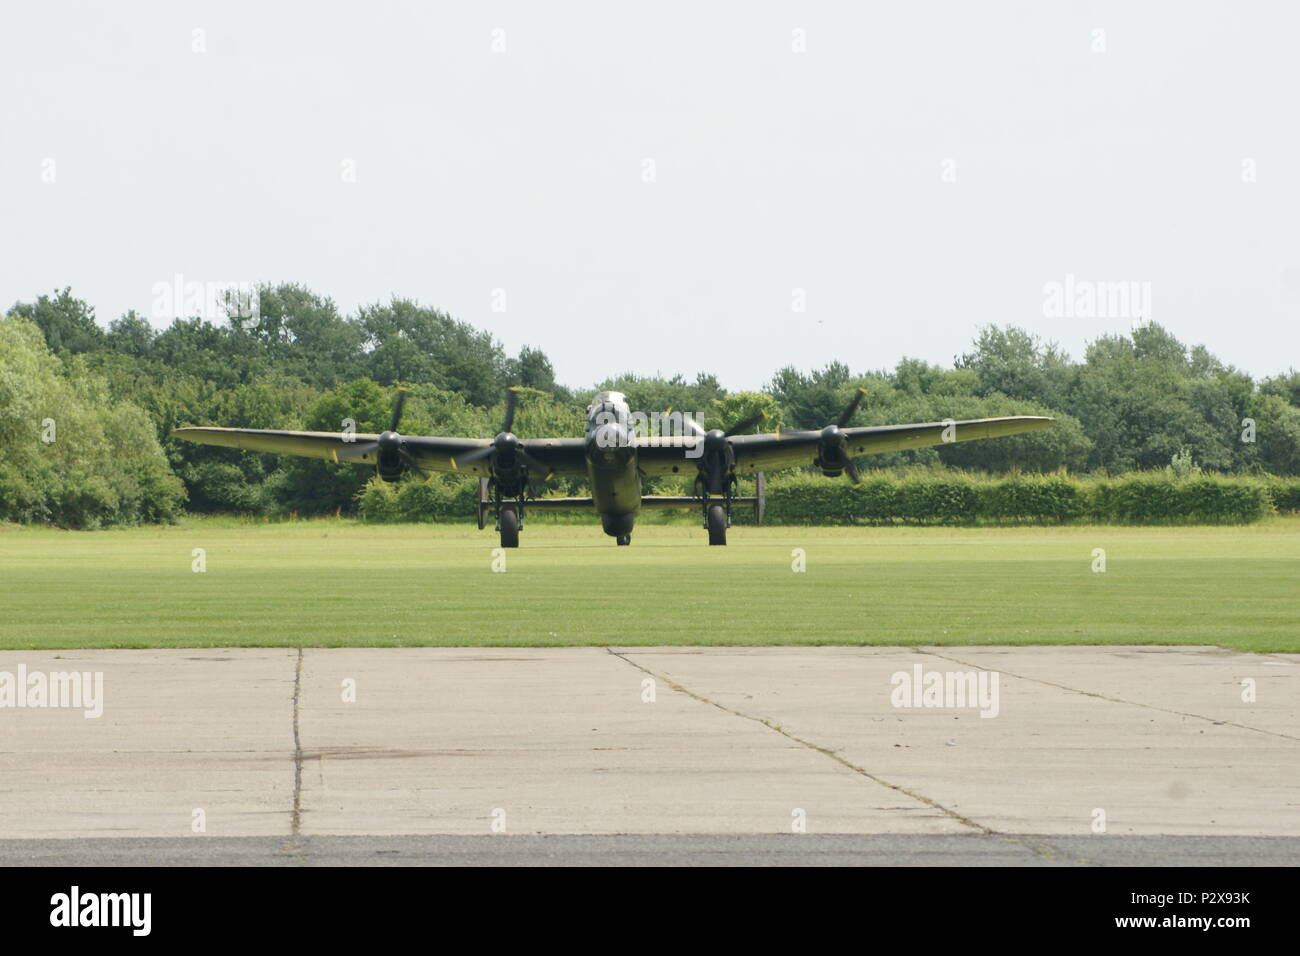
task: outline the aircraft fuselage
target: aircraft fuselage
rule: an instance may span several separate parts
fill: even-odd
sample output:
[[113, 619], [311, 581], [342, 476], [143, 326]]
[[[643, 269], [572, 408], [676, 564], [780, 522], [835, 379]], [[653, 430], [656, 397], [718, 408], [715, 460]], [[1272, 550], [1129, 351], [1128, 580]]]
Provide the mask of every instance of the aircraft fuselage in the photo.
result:
[[603, 529], [607, 535], [616, 537], [630, 535], [641, 507], [642, 487], [636, 445], [630, 427], [631, 413], [623, 393], [608, 391], [596, 394], [589, 406], [585, 436], [587, 469], [594, 507], [601, 517]]

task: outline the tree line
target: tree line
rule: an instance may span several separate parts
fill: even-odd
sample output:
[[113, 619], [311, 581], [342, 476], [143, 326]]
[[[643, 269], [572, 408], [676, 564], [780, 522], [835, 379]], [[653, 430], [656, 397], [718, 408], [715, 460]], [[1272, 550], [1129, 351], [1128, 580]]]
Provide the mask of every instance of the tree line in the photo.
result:
[[815, 370], [778, 369], [760, 392], [728, 392], [709, 371], [692, 377], [625, 373], [581, 388], [558, 383], [550, 357], [534, 346], [510, 356], [492, 333], [409, 299], [395, 298], [342, 314], [332, 300], [296, 284], [260, 286], [257, 312], [249, 319], [177, 318], [162, 329], [134, 311], [102, 324], [91, 305], [65, 289], [14, 305], [0, 322], [0, 520], [47, 521], [74, 527], [172, 518], [183, 510], [264, 514], [352, 512], [369, 473], [364, 469], [194, 445], [171, 438], [172, 428], [190, 424], [338, 431], [349, 417], [361, 433], [385, 428], [397, 384], [411, 391], [403, 432], [490, 437], [500, 425], [506, 386], [526, 388], [515, 429], [521, 435], [581, 435], [586, 398], [600, 388], [623, 390], [636, 411], [688, 410], [705, 414], [705, 426], [726, 426], [762, 407], [768, 414], [767, 428], [821, 428], [836, 419], [858, 387], [868, 391], [852, 424], [883, 424], [1026, 414], [1052, 415], [1055, 427], [1021, 436], [876, 456], [865, 463], [879, 469], [915, 465], [988, 473], [1061, 471], [1101, 475], [1162, 468], [1236, 474], [1300, 475], [1300, 374], [1293, 370], [1257, 380], [1155, 324], [1096, 339], [1078, 361], [1020, 328], [988, 326], [948, 368], [905, 357], [891, 369], [855, 370], [839, 359]]

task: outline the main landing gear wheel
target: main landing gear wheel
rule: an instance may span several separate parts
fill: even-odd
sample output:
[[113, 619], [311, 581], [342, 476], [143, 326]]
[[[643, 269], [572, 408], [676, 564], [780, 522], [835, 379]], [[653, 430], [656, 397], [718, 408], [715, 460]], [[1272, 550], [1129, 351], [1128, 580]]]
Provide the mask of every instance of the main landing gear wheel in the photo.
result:
[[517, 510], [512, 507], [502, 507], [499, 518], [500, 540], [502, 548], [517, 548], [519, 544], [519, 519]]
[[631, 539], [630, 533], [626, 535], [618, 535], [616, 538], [617, 545], [622, 546], [626, 546], [630, 545]]
[[727, 525], [726, 510], [722, 504], [714, 504], [709, 506], [707, 514], [707, 525], [709, 536], [709, 545], [726, 545], [726, 533]]

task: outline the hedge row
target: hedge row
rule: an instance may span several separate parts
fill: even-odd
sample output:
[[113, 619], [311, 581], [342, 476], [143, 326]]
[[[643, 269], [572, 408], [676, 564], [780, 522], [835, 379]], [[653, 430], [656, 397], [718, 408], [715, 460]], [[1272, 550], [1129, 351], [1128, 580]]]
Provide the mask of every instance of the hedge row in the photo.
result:
[[[1165, 472], [1135, 473], [1107, 478], [1036, 475], [983, 476], [958, 472], [928, 472], [913, 474], [878, 472], [867, 476], [860, 487], [810, 474], [781, 475], [768, 481], [766, 521], [772, 524], [819, 524], [823, 525], [1016, 523], [1056, 524], [1074, 521], [1143, 524], [1182, 523], [1244, 523], [1258, 520], [1273, 512], [1300, 511], [1300, 480], [1204, 475], [1177, 477]], [[361, 517], [370, 522], [474, 520], [477, 482], [445, 479], [388, 484], [374, 478], [359, 496]], [[657, 493], [682, 494], [686, 489], [656, 488]], [[745, 523], [748, 509], [741, 509], [736, 516]]]
[[1278, 478], [1270, 477], [1267, 481], [1274, 509], [1280, 513], [1293, 512], [1300, 512], [1300, 478]]
[[476, 504], [478, 497], [478, 482], [474, 480], [456, 480], [436, 478], [428, 482], [416, 481], [389, 483], [375, 477], [368, 482], [358, 497], [360, 517], [369, 522], [432, 521], [453, 521], [460, 522], [476, 520]]
[[871, 475], [858, 489], [801, 474], [771, 481], [768, 488], [767, 521], [777, 524], [925, 524], [1014, 523], [1055, 524], [1076, 521], [1143, 524], [1180, 523], [1244, 523], [1259, 520], [1275, 510], [1298, 510], [1300, 490], [1295, 484], [1255, 478], [1201, 475], [1179, 478], [1163, 472], [1135, 473], [1108, 478], [1077, 478], [1064, 475], [1016, 475], [989, 477], [964, 474], [899, 476], [887, 474]]

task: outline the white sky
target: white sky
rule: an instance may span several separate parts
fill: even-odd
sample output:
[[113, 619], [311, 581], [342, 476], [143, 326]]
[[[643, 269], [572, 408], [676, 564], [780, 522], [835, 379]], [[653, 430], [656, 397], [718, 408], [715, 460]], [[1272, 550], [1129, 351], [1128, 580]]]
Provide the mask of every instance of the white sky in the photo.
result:
[[[1300, 7], [1282, 2], [656, 3], [26, 3], [0, 11], [0, 308], [68, 284], [107, 321], [132, 307], [148, 315], [158, 281], [299, 281], [350, 309], [400, 293], [494, 331], [512, 353], [526, 343], [544, 348], [563, 382], [583, 386], [612, 374], [713, 370], [728, 388], [757, 388], [782, 364], [815, 367], [838, 358], [857, 370], [889, 367], [905, 354], [948, 365], [984, 322], [1021, 324], [1080, 355], [1086, 340], [1131, 327], [1130, 318], [1045, 318], [1044, 283], [1078, 280], [1151, 282], [1151, 317], [1257, 376], [1300, 365], [1300, 126], [1295, 122], [1300, 62], [1294, 51]], [[792, 290], [805, 289], [807, 312], [792, 311]], [[493, 312], [493, 289], [505, 289], [506, 312]], [[193, 52], [194, 29], [205, 30], [207, 52]], [[806, 53], [793, 52], [794, 30], [804, 30]], [[343, 182], [344, 160], [355, 161], [356, 182]], [[1253, 161], [1257, 182], [1243, 182], [1243, 160]], [[656, 182], [643, 182], [644, 160], [654, 160]]]

